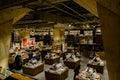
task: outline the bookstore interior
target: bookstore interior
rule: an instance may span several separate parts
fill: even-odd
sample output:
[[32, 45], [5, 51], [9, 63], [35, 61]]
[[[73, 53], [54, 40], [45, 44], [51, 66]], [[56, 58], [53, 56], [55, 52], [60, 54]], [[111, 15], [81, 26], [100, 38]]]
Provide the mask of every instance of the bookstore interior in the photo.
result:
[[[17, 78], [21, 78], [21, 80], [30, 80], [34, 79], [37, 80], [45, 80], [43, 79], [50, 80], [52, 79], [57, 80], [68, 80], [71, 78], [67, 79], [71, 71], [72, 73], [72, 79], [70, 80], [102, 80], [102, 77], [104, 70], [105, 65], [104, 50], [102, 42], [102, 37], [101, 30], [100, 26], [95, 26], [91, 27], [89, 24], [83, 25], [81, 29], [65, 29], [58, 27], [64, 25], [59, 23], [54, 26], [54, 28], [48, 29], [37, 29], [29, 28], [23, 29], [21, 28], [17, 29], [13, 29], [11, 36], [11, 41], [9, 53], [9, 60], [8, 65], [9, 63], [9, 68], [7, 69], [0, 67], [0, 78], [7, 80], [17, 80]], [[83, 60], [81, 60], [85, 57], [87, 61], [83, 67]], [[39, 77], [40, 75], [44, 76], [44, 78]], [[22, 77], [22, 76], [26, 76], [27, 77]], [[70, 26], [70, 25], [71, 24], [67, 25]], [[68, 71], [71, 70], [70, 72]]]
[[[75, 17], [77, 17], [81, 15], [75, 16], [77, 15], [70, 14], [73, 12], [77, 14], [80, 14], [76, 12], [75, 11], [74, 6], [70, 6], [70, 4], [79, 7], [74, 1], [68, 1], [64, 2], [61, 1], [59, 4], [55, 4], [58, 2], [53, 3], [51, 2], [54, 6], [48, 5], [48, 3], [45, 4], [45, 5], [39, 6], [40, 10], [33, 6], [34, 4], [35, 3], [33, 3], [26, 5], [28, 7], [32, 9], [32, 7], [38, 9], [32, 11], [28, 13], [28, 14], [15, 24], [13, 25], [11, 33], [11, 38], [9, 51], [8, 68], [3, 68], [5, 67], [0, 66], [0, 80], [109, 80], [104, 77], [108, 77], [108, 73], [107, 71], [105, 55], [103, 43], [101, 28], [98, 17], [93, 17], [91, 21], [89, 20], [85, 22], [81, 21], [80, 23], [80, 19]], [[55, 10], [61, 11], [62, 15], [58, 14], [63, 17], [61, 18], [57, 17], [59, 18], [56, 19], [51, 17], [45, 19], [48, 20], [52, 20], [57, 22], [47, 21], [49, 22], [47, 22], [37, 19], [45, 17], [46, 14], [43, 14], [44, 16], [39, 15], [35, 12], [36, 13], [32, 13], [37, 10], [44, 11], [46, 10], [49, 13], [57, 14], [60, 12], [55, 12]], [[67, 15], [72, 16], [72, 18], [79, 20], [75, 23], [73, 22], [61, 23], [61, 19], [64, 21], [67, 20], [65, 16], [69, 16]], [[31, 23], [27, 23], [24, 19], [28, 17], [29, 16], [28, 20]], [[55, 9], [48, 10], [49, 8], [53, 8], [54, 7]], [[33, 21], [29, 20], [30, 18], [31, 20], [31, 13]], [[35, 4], [37, 8], [38, 6], [36, 2]], [[86, 10], [86, 13], [90, 12]], [[50, 7], [46, 7], [46, 4], [48, 6]], [[66, 8], [70, 10], [69, 12]], [[62, 11], [64, 10], [62, 9], [66, 9], [67, 10]], [[72, 8], [68, 8], [68, 6], [70, 7]], [[69, 13], [66, 12], [68, 11]], [[89, 16], [90, 18], [90, 13]], [[65, 17], [64, 19], [62, 18]], [[43, 25], [46, 24], [48, 25]]]

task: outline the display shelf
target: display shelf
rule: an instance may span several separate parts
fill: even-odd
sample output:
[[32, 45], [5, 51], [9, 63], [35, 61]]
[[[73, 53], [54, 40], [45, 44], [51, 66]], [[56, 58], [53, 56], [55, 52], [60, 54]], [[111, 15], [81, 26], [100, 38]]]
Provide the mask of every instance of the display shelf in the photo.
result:
[[73, 45], [76, 43], [81, 43], [82, 45], [82, 43], [86, 44], [90, 43], [91, 45], [93, 42], [93, 31], [95, 30], [91, 29], [80, 29], [79, 31], [77, 30], [73, 32], [75, 33], [71, 32], [73, 33], [71, 34], [66, 35], [66, 39], [65, 40], [67, 44], [68, 42], [68, 46]]
[[52, 80], [50, 79], [55, 80], [65, 80], [68, 76], [68, 69], [63, 72], [64, 73], [59, 74], [53, 73], [46, 71], [45, 70], [45, 74], [46, 80]]
[[80, 46], [80, 50], [81, 52], [86, 51], [92, 51], [93, 53], [101, 51], [105, 51], [104, 50], [103, 44], [99, 44], [93, 43], [95, 44], [76, 44], [73, 46]]
[[52, 65], [49, 69], [45, 71], [45, 74], [46, 80], [52, 80], [50, 79], [55, 80], [65, 80], [68, 76], [68, 68], [60, 63], [56, 63]]
[[66, 61], [65, 59], [64, 64], [71, 69], [75, 69], [79, 64], [80, 66], [80, 60], [74, 61]]
[[60, 57], [57, 57], [48, 59], [46, 57], [45, 61], [45, 64], [49, 64], [49, 65], [60, 62]]
[[87, 67], [87, 68], [79, 73], [75, 78], [75, 80], [102, 80], [102, 75], [99, 73], [98, 73], [92, 68]]
[[24, 66], [23, 67], [23, 73], [34, 76], [43, 71], [44, 69], [44, 64], [38, 64], [38, 65], [34, 67]]
[[92, 67], [92, 68], [96, 69], [96, 72], [103, 74], [104, 68], [104, 66], [96, 65], [91, 64], [87, 64], [88, 67]]
[[93, 39], [94, 43], [97, 43], [102, 44], [103, 42], [102, 38], [102, 34], [100, 26], [96, 26], [94, 30], [94, 41]]
[[97, 73], [99, 73], [103, 74], [105, 63], [100, 57], [98, 54], [93, 54], [91, 55], [90, 56], [89, 61], [87, 65], [87, 66], [92, 68], [96, 70]]

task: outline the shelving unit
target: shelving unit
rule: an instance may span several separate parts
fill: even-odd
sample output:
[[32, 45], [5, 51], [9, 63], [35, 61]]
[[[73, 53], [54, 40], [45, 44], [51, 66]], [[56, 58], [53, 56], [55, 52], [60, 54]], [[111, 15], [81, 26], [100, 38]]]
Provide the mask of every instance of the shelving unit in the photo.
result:
[[98, 26], [93, 29], [82, 29], [80, 30], [80, 34], [78, 38], [79, 42], [75, 41], [74, 42], [74, 47], [78, 47], [79, 45], [80, 49], [80, 52], [82, 52], [86, 55], [88, 56], [92, 53], [99, 52], [100, 51], [104, 51], [103, 45], [102, 42], [102, 36], [101, 31], [99, 26]]
[[81, 32], [82, 30], [82, 34], [80, 34], [80, 42], [78, 43], [83, 44], [92, 44], [93, 42], [93, 29], [82, 29]]
[[66, 35], [65, 36], [65, 40], [67, 44], [68, 42], [68, 47], [70, 45], [75, 46], [73, 45], [77, 43], [78, 44], [92, 44], [93, 42], [93, 29], [79, 29], [81, 30], [76, 30], [72, 31], [74, 30], [68, 31], [70, 32]]
[[100, 26], [97, 26], [94, 30], [94, 43], [98, 44], [102, 44], [103, 43], [102, 39], [102, 35]]
[[49, 31], [36, 31], [32, 34], [30, 34], [31, 39], [32, 38], [35, 38], [36, 42], [43, 41], [44, 41], [45, 46], [47, 44], [51, 44], [52, 42], [51, 43], [52, 39], [52, 33]]

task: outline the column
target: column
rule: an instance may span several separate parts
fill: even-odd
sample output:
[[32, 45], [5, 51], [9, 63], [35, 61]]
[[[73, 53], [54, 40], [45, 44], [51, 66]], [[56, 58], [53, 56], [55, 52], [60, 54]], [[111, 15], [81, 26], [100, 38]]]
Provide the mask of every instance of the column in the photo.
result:
[[20, 19], [26, 15], [30, 10], [31, 9], [26, 8], [22, 8], [22, 7], [17, 9], [13, 9], [15, 8], [11, 9], [13, 8], [9, 9], [1, 10], [0, 13], [0, 66], [5, 67], [3, 68], [8, 68], [8, 64], [9, 54], [10, 42], [11, 38], [12, 28], [13, 24], [15, 23]]
[[53, 44], [56, 45], [60, 45], [64, 43], [65, 41], [64, 32], [66, 25], [64, 24], [59, 23], [55, 25], [53, 31], [53, 40], [54, 40]]
[[8, 66], [8, 61], [9, 53], [8, 55], [9, 51], [10, 43], [11, 38], [12, 26], [12, 22], [14, 21], [11, 20], [5, 23], [1, 24], [0, 25], [0, 66], [7, 68]]
[[120, 60], [119, 62], [120, 56], [120, 16], [116, 14], [109, 9], [106, 8], [99, 4], [97, 4], [98, 11], [100, 20], [101, 27], [103, 35], [103, 40], [105, 51], [105, 56], [107, 61], [107, 65], [109, 77], [109, 80], [119, 80], [120, 78]]
[[54, 42], [53, 40], [53, 45], [61, 45], [61, 38], [60, 33], [61, 35], [60, 30], [60, 28], [54, 28], [53, 31], [53, 38]]

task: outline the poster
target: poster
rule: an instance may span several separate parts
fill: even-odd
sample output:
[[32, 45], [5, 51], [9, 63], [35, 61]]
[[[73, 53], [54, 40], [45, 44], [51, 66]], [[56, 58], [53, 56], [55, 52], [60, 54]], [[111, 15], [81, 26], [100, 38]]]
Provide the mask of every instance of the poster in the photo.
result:
[[23, 48], [33, 46], [35, 45], [35, 38], [25, 38], [23, 39], [22, 40], [22, 46]]

